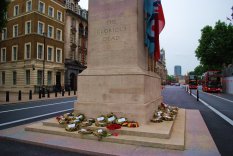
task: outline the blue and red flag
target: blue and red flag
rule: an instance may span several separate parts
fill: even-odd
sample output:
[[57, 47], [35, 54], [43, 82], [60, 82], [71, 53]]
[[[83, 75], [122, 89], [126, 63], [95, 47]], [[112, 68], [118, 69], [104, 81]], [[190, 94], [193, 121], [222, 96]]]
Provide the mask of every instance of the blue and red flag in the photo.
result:
[[160, 52], [159, 39], [159, 35], [160, 33], [163, 29], [165, 25], [165, 20], [163, 12], [162, 5], [160, 0], [144, 0], [144, 7], [146, 19], [146, 25], [145, 40], [145, 44], [147, 47], [150, 55], [157, 61], [160, 59]]

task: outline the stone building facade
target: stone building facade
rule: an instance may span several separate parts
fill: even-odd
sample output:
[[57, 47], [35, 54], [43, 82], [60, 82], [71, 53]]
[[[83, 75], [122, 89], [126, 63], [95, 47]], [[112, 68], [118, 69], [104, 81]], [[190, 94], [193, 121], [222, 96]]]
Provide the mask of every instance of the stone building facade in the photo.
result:
[[65, 48], [64, 46], [65, 52], [65, 87], [66, 89], [77, 90], [77, 79], [78, 74], [82, 72], [86, 67], [87, 61], [87, 42], [88, 22], [87, 20], [88, 14], [87, 10], [81, 9], [81, 8], [78, 4], [79, 0], [65, 0], [66, 11], [65, 22]]
[[55, 86], [60, 87], [64, 84], [64, 75], [65, 71], [64, 64], [64, 44], [65, 36], [64, 38], [65, 16], [65, 6], [62, 0], [11, 0], [8, 10], [7, 17], [8, 21], [7, 25], [0, 34], [0, 91], [6, 91], [17, 92], [20, 90], [23, 92], [27, 92], [31, 90], [35, 91], [39, 87], [45, 86], [50, 88]]
[[166, 67], [165, 51], [166, 50], [162, 49], [160, 51], [160, 58], [156, 63], [155, 70], [161, 78], [161, 82], [164, 86], [166, 83], [167, 75], [168, 75]]

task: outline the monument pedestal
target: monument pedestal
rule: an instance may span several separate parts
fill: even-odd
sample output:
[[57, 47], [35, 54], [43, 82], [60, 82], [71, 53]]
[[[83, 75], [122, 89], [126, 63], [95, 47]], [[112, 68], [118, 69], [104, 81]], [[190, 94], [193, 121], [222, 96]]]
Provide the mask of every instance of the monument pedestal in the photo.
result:
[[[113, 136], [105, 137], [98, 143], [99, 145], [94, 148], [96, 149], [103, 148], [103, 145], [101, 145], [101, 142], [107, 142], [125, 144], [135, 145], [140, 146], [144, 146], [157, 148], [161, 148], [177, 150], [185, 150], [185, 128], [186, 112], [184, 109], [180, 109], [179, 112], [174, 121], [165, 121], [161, 123], [152, 123], [139, 126], [141, 127], [135, 128], [122, 127], [118, 130], [114, 130], [114, 133], [118, 133], [118, 136]], [[83, 135], [76, 132], [67, 132], [65, 129], [65, 125], [58, 124], [57, 120], [54, 118], [43, 121], [42, 123], [37, 123], [30, 125], [25, 128], [26, 131], [43, 133], [63, 136], [67, 136], [78, 139], [79, 138], [83, 139], [96, 140], [99, 138], [91, 134], [89, 135]], [[98, 129], [102, 129], [107, 130], [107, 127], [97, 127], [93, 125], [88, 128], [95, 130]], [[80, 144], [85, 141], [79, 140]], [[88, 145], [84, 146], [89, 150]], [[81, 146], [77, 146], [74, 148], [78, 148]], [[65, 142], [66, 145], [69, 141]], [[62, 142], [60, 139], [58, 142]]]
[[95, 118], [103, 114], [107, 114], [111, 112], [115, 114], [119, 117], [126, 117], [130, 120], [138, 121], [141, 124], [148, 123], [152, 117], [154, 112], [162, 101], [161, 92], [161, 78], [155, 73], [147, 71], [148, 65], [148, 54], [146, 51], [144, 44], [144, 25], [143, 0], [120, 0], [116, 1], [110, 0], [89, 0], [89, 25], [87, 69], [80, 74], [78, 78], [78, 103], [75, 104], [75, 111], [85, 114], [86, 116]]
[[110, 73], [99, 75], [90, 74], [87, 70], [87, 76], [85, 71], [79, 78], [79, 82], [78, 103], [75, 104], [75, 111], [83, 113], [88, 117], [93, 117], [95, 118], [103, 114], [105, 115], [111, 112], [120, 117], [126, 117], [130, 120], [134, 120], [140, 123], [148, 123], [157, 107], [162, 101], [162, 98], [160, 94], [160, 79], [153, 73], [147, 74], [142, 72], [127, 74], [122, 74]]

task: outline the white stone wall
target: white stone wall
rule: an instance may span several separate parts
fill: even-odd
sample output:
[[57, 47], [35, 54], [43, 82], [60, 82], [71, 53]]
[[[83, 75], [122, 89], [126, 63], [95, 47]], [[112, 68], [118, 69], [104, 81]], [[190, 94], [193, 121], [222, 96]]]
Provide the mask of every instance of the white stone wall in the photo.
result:
[[233, 94], [233, 76], [229, 77], [224, 77], [223, 80], [223, 88], [224, 92], [228, 93], [229, 94]]

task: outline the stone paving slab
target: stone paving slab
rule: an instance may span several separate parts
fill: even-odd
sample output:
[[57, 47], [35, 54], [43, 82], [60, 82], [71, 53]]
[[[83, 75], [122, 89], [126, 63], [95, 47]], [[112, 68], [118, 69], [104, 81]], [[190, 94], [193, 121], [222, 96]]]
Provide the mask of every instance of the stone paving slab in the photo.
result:
[[176, 150], [172, 150], [156, 148], [147, 147], [132, 145], [121, 144], [91, 140], [75, 138], [68, 137], [48, 134], [38, 133], [24, 131], [25, 125], [0, 131], [0, 136], [6, 139], [12, 139], [28, 143], [49, 147], [57, 149], [61, 149], [76, 152], [94, 155], [119, 155], [126, 156], [130, 155], [139, 156], [175, 156], [173, 155], [180, 156], [221, 156], [203, 120], [199, 111], [197, 110], [186, 110], [186, 125], [185, 142], [186, 146], [184, 151]]

